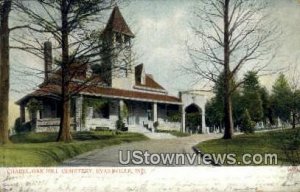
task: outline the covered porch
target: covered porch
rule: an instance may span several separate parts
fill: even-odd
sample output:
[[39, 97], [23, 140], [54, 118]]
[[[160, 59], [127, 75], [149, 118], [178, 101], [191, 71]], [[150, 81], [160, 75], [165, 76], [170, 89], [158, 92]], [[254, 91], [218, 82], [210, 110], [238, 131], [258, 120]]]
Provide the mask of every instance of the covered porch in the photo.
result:
[[[155, 131], [155, 121], [158, 129], [169, 130], [175, 130], [180, 131], [181, 125], [180, 105], [176, 104], [171, 104], [137, 100], [130, 99], [116, 98], [94, 97], [82, 97], [82, 107], [77, 107], [87, 111], [82, 113], [86, 113], [84, 125], [82, 124], [78, 124], [82, 127], [78, 130], [113, 129], [117, 128], [116, 122], [121, 119], [124, 123], [127, 128], [128, 126], [128, 131], [136, 132], [143, 131]], [[85, 101], [92, 98], [95, 100], [106, 100], [106, 104], [101, 107], [85, 106]]]
[[[60, 106], [61, 108], [61, 102], [57, 98], [45, 97], [31, 97], [18, 103], [20, 107], [20, 121], [22, 125], [26, 124], [30, 125], [30, 131], [37, 132], [57, 132], [59, 131], [61, 111]], [[75, 129], [74, 107], [73, 100], [71, 102], [71, 126], [73, 132]]]

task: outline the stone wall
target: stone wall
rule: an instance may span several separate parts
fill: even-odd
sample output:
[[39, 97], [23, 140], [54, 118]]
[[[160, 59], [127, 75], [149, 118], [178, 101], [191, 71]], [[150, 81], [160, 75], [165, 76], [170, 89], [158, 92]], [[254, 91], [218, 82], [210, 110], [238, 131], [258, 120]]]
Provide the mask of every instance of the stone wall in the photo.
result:
[[[36, 125], [35, 132], [57, 132], [59, 131], [60, 119], [58, 118], [48, 118], [46, 119], [40, 119], [36, 120]], [[75, 129], [75, 123], [71, 123], [71, 131], [74, 131]], [[71, 122], [74, 122], [74, 120], [75, 119], [71, 118]]]
[[87, 117], [86, 122], [85, 130], [96, 130], [98, 128], [103, 128], [114, 129], [116, 128], [115, 123], [115, 121], [109, 119], [97, 118], [88, 118]]
[[158, 105], [159, 106], [158, 109], [158, 119], [159, 125], [158, 129], [161, 130], [180, 131], [181, 129], [181, 122], [172, 122], [168, 121], [167, 110], [164, 106]]

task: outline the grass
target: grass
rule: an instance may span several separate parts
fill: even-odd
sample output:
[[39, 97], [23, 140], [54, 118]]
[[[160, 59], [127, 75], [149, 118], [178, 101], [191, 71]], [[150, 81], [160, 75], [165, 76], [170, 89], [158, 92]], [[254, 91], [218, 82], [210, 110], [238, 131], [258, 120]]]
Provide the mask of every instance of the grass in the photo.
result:
[[[261, 154], [263, 155], [267, 153], [273, 154], [277, 154], [278, 165], [290, 165], [295, 163], [299, 165], [300, 161], [300, 154], [299, 141], [295, 146], [295, 136], [299, 133], [295, 130], [290, 130], [264, 132], [252, 134], [246, 135], [248, 134], [239, 135], [230, 140], [216, 139], [203, 142], [197, 145], [197, 148], [204, 153], [209, 154], [225, 154], [232, 153], [236, 154], [237, 160], [236, 165], [246, 165], [242, 162], [242, 155], [247, 153], [252, 154]], [[293, 146], [293, 150], [291, 150], [291, 146]], [[242, 164], [237, 164], [239, 162]]]
[[28, 167], [37, 166], [54, 166], [59, 164], [63, 161], [67, 159], [71, 158], [82, 153], [107, 146], [119, 144], [127, 142], [139, 141], [149, 139], [142, 134], [134, 133], [123, 132], [105, 131], [96, 131], [94, 132], [81, 132], [73, 133], [73, 141], [69, 143], [59, 143], [55, 142], [57, 134], [55, 133], [29, 133], [16, 135], [11, 137], [12, 144], [5, 145], [0, 147], [0, 167], [19, 167], [30, 166]]
[[172, 130], [174, 131], [166, 130], [158, 130], [155, 132], [164, 133], [168, 133], [173, 135], [177, 137], [184, 137], [191, 136], [189, 135], [191, 134], [177, 131]]

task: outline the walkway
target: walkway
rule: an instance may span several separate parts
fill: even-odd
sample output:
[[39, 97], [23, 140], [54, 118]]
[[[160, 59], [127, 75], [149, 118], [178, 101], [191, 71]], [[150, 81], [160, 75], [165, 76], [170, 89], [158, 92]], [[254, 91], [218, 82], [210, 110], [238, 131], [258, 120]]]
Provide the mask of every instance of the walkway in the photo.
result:
[[[67, 160], [63, 162], [62, 166], [107, 166], [109, 167], [124, 166], [119, 163], [119, 154], [121, 150], [125, 160], [126, 156], [128, 150], [139, 150], [143, 152], [147, 151], [151, 154], [156, 153], [164, 153], [162, 154], [171, 153], [193, 153], [191, 146], [192, 147], [200, 142], [212, 139], [220, 138], [223, 136], [220, 134], [202, 134], [200, 135], [193, 135], [188, 137], [184, 137], [172, 139], [160, 139], [143, 141], [139, 142], [127, 143], [119, 145], [107, 147], [102, 149], [97, 149], [80, 155], [72, 159]], [[129, 164], [128, 166], [133, 166], [133, 164]]]

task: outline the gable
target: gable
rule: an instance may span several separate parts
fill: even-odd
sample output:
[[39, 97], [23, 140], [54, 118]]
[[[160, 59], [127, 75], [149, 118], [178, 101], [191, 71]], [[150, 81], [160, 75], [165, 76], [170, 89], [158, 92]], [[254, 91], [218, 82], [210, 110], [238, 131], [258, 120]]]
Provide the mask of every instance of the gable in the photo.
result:
[[160, 84], [155, 81], [152, 75], [148, 74], [145, 73], [144, 65], [142, 64], [135, 66], [135, 88], [149, 88], [149, 89], [165, 91], [165, 90]]

